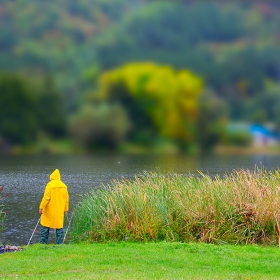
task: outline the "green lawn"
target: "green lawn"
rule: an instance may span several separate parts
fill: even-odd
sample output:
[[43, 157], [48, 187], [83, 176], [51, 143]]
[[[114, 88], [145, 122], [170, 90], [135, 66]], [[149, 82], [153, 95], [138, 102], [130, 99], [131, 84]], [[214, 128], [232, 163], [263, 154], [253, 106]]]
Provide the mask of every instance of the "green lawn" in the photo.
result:
[[12, 253], [5, 253], [0, 255], [0, 279], [14, 278], [21, 279], [280, 279], [280, 250], [276, 247], [222, 245], [167, 243], [129, 243], [125, 243], [93, 244], [71, 244], [58, 246], [37, 244], [29, 246], [24, 250]]

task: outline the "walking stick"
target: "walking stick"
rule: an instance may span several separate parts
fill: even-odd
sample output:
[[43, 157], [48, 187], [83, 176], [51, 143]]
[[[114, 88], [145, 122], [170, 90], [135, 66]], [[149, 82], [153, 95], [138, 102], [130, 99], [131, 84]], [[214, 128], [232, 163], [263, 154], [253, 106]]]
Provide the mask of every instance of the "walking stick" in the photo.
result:
[[64, 243], [65, 240], [70, 226], [73, 216], [74, 212], [74, 209], [71, 215], [69, 223], [64, 236], [62, 244], [63, 243]]
[[41, 215], [35, 227], [29, 240], [27, 246], [30, 245], [31, 240], [33, 236], [36, 231], [36, 229], [40, 221], [41, 217]]

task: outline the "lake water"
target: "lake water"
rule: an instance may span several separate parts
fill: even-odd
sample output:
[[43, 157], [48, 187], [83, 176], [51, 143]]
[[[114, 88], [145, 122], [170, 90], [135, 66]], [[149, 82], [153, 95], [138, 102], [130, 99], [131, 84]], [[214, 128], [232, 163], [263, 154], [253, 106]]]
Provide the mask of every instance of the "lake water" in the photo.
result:
[[[265, 155], [227, 156], [213, 156], [203, 157], [159, 155], [114, 155], [100, 156], [70, 155], [31, 155], [27, 156], [0, 156], [0, 186], [5, 186], [4, 193], [12, 193], [4, 201], [8, 208], [5, 231], [0, 234], [0, 243], [20, 246], [26, 245], [39, 218], [38, 209], [46, 185], [49, 181], [49, 176], [52, 171], [57, 168], [61, 171], [61, 180], [67, 185], [70, 196], [70, 208], [80, 201], [82, 196], [89, 192], [91, 189], [102, 188], [102, 186], [110, 183], [112, 179], [123, 178], [133, 178], [135, 175], [140, 174], [144, 171], [155, 171], [163, 173], [171, 172], [183, 174], [197, 174], [198, 170], [211, 175], [221, 174], [238, 168], [253, 169], [257, 166], [261, 166], [269, 170], [277, 169], [280, 164], [280, 156]], [[32, 238], [32, 242], [39, 242], [40, 226], [38, 226], [37, 231]], [[54, 241], [54, 231], [51, 231], [49, 243]], [[70, 214], [65, 220], [65, 226], [66, 228]]]

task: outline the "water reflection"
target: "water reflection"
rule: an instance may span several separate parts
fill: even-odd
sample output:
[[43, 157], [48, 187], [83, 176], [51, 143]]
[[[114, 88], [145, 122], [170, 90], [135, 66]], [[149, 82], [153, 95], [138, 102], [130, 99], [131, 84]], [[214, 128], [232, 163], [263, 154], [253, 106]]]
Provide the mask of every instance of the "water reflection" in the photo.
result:
[[[199, 170], [210, 175], [223, 174], [227, 171], [239, 168], [253, 169], [257, 166], [262, 166], [269, 170], [278, 168], [280, 156], [211, 156], [207, 157], [144, 155], [132, 156], [83, 156], [79, 155], [73, 156], [67, 155], [63, 156], [37, 155], [32, 156], [0, 156], [0, 186], [5, 185], [5, 191], [13, 193], [5, 201], [9, 207], [5, 232], [0, 234], [0, 239], [4, 244], [21, 245], [26, 245], [39, 218], [38, 209], [45, 187], [49, 180], [50, 173], [56, 168], [60, 169], [61, 175], [61, 179], [65, 182], [69, 189], [71, 209], [81, 198], [81, 196], [85, 194], [93, 188], [101, 188], [102, 186], [110, 183], [112, 179], [121, 178], [133, 178], [135, 175], [140, 174], [144, 171], [157, 171], [162, 173], [173, 172], [187, 175], [194, 174]], [[39, 242], [39, 231], [34, 236], [32, 241]], [[53, 242], [54, 234], [50, 236], [50, 242]]]

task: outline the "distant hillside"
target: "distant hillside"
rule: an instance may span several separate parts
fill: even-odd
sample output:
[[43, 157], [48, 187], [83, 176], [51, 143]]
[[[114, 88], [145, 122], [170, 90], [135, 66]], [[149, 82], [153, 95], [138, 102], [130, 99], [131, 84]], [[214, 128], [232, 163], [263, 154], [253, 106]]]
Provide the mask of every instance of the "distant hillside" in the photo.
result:
[[242, 94], [251, 96], [262, 89], [264, 80], [268, 78], [277, 81], [280, 77], [280, 55], [279, 51], [280, 37], [280, 4], [276, 1], [237, 1], [233, 3], [226, 1], [163, 1], [119, 0], [64, 0], [52, 1], [30, 0], [29, 1], [11, 0], [0, 2], [0, 70], [21, 72], [33, 79], [39, 78], [48, 73], [52, 73], [58, 86], [67, 96], [69, 110], [72, 110], [79, 95], [95, 85], [88, 81], [101, 71], [132, 61], [144, 61], [148, 60], [171, 65], [176, 68], [189, 68], [203, 77], [207, 84], [214, 88], [222, 96], [227, 96], [237, 91]]
[[96, 61], [94, 46], [96, 38], [112, 24], [119, 21], [124, 13], [131, 9], [131, 5], [125, 0], [97, 0], [93, 1], [89, 0], [78, 1], [74, 0], [44, 1], [32, 0], [24, 1], [13, 0], [9, 1], [0, 1], [0, 70], [25, 72], [28, 76], [37, 77], [47, 73], [53, 73], [59, 86], [70, 94], [75, 95], [80, 85], [82, 70], [93, 65]]

